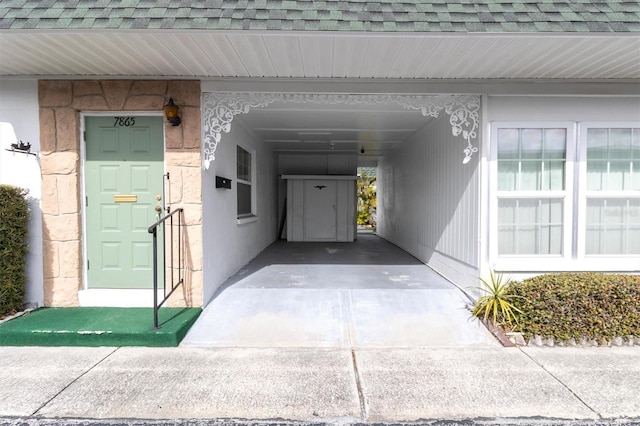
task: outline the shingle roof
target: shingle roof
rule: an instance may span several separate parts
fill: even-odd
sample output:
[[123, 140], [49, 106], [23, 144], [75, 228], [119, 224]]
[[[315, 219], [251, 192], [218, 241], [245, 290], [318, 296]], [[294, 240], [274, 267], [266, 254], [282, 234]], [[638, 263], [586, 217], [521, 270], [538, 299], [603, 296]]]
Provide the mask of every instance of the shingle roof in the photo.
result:
[[48, 29], [65, 30], [88, 29], [135, 29], [246, 30], [425, 32], [640, 32], [640, 1], [612, 0], [517, 0], [513, 1], [497, 0], [389, 0], [383, 1], [343, 0], [98, 0], [1, 0], [0, 5], [0, 29]]

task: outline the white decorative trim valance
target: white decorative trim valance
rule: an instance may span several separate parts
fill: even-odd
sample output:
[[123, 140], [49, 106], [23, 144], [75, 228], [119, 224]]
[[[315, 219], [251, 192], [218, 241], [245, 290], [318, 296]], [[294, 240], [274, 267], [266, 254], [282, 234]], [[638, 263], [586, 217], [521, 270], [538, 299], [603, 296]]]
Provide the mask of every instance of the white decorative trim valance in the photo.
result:
[[253, 108], [265, 107], [277, 101], [284, 102], [326, 104], [345, 104], [349, 105], [395, 103], [406, 109], [413, 110], [419, 110], [423, 116], [438, 117], [440, 112], [444, 110], [449, 116], [453, 135], [462, 137], [467, 144], [463, 151], [464, 155], [463, 164], [469, 163], [472, 155], [479, 150], [472, 142], [477, 138], [477, 130], [479, 126], [480, 97], [475, 95], [428, 95], [348, 94], [292, 93], [249, 93], [227, 92], [208, 92], [203, 95], [204, 164], [206, 170], [215, 159], [215, 151], [223, 133], [229, 133], [231, 129], [231, 124], [234, 117], [239, 114], [246, 114]]

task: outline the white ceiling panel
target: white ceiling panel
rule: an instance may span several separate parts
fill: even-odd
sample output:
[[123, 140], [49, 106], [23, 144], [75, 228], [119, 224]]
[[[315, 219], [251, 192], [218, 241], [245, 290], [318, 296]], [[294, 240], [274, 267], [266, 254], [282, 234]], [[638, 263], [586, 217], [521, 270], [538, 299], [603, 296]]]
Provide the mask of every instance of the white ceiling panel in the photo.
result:
[[323, 38], [307, 36], [303, 36], [298, 39], [300, 45], [301, 57], [304, 73], [306, 77], [314, 78], [330, 73], [332, 60], [333, 42], [333, 38]]
[[277, 76], [271, 56], [263, 37], [239, 36], [229, 37], [230, 41], [247, 71], [249, 77], [258, 77]]
[[278, 75], [289, 77], [295, 77], [299, 78], [304, 77], [304, 70], [302, 58], [302, 53], [298, 39], [294, 38], [276, 37], [265, 36], [264, 39], [265, 45], [271, 57], [271, 61]]
[[445, 78], [486, 79], [502, 78], [527, 79], [640, 78], [640, 37], [632, 34], [598, 35], [483, 34], [479, 35], [413, 34], [289, 33], [150, 31], [122, 32], [66, 32], [10, 31], [0, 32], [0, 75], [45, 76], [219, 77], [378, 78], [435, 79]]

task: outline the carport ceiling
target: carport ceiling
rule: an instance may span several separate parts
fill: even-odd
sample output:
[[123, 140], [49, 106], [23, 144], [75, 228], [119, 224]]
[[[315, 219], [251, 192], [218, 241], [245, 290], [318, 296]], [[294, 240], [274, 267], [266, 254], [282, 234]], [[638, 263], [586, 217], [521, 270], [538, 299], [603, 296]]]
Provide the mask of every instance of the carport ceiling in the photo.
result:
[[252, 130], [256, 135], [277, 152], [287, 154], [295, 153], [324, 154], [347, 154], [358, 155], [360, 165], [374, 165], [379, 157], [384, 157], [423, 126], [427, 125], [433, 118], [424, 116], [418, 111], [410, 111], [393, 104], [356, 105], [294, 104], [281, 102], [272, 104], [265, 108], [254, 108], [249, 113], [236, 116], [234, 122]]

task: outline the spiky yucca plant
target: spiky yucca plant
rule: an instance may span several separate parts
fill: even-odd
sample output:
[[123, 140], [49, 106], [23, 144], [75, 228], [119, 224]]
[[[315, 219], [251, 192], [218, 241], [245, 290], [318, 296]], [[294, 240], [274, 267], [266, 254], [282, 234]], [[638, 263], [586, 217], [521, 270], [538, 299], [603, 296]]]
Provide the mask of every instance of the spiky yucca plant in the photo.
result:
[[501, 273], [497, 275], [490, 271], [490, 277], [488, 281], [481, 278], [482, 286], [476, 288], [482, 291], [483, 295], [475, 303], [472, 310], [473, 315], [486, 320], [490, 318], [494, 324], [508, 324], [517, 323], [517, 317], [516, 313], [522, 313], [522, 311], [513, 304], [513, 300], [522, 297], [508, 293], [508, 289], [511, 284], [511, 279], [505, 279]]

